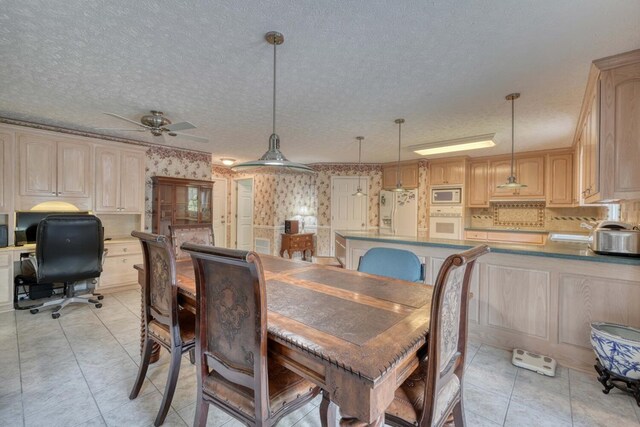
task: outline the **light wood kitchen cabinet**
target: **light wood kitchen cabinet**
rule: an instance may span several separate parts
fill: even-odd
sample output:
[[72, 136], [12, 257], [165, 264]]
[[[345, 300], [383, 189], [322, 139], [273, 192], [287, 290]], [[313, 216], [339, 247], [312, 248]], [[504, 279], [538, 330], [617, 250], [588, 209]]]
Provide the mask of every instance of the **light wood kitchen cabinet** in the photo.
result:
[[107, 255], [104, 261], [103, 267], [103, 271], [100, 277], [98, 288], [101, 291], [116, 289], [125, 286], [137, 285], [137, 272], [134, 268], [134, 265], [143, 263], [143, 257], [140, 243], [136, 240], [125, 240], [109, 241], [105, 242], [105, 249], [107, 249]]
[[433, 185], [454, 184], [464, 185], [465, 169], [465, 160], [457, 160], [459, 161], [439, 162], [433, 162], [429, 163], [430, 177], [429, 185]]
[[9, 311], [13, 310], [14, 277], [13, 272], [13, 257], [11, 252], [8, 251], [0, 254], [0, 312]]
[[57, 140], [48, 135], [44, 135], [25, 133], [17, 133], [19, 156], [19, 196], [26, 196], [44, 197], [48, 199], [55, 197], [70, 199], [90, 199], [92, 178], [91, 155], [91, 145], [80, 141]]
[[573, 190], [574, 186], [573, 179], [573, 155], [570, 151], [566, 153], [556, 153], [547, 155], [547, 177], [546, 182], [547, 186], [545, 194], [547, 206], [564, 207], [569, 207], [574, 206], [574, 197]]
[[467, 187], [467, 198], [469, 207], [489, 207], [489, 198], [488, 179], [489, 165], [488, 161], [483, 161], [479, 162], [471, 162], [469, 166], [469, 183]]
[[[400, 164], [400, 172], [401, 182], [403, 187], [409, 189], [417, 188], [419, 183], [418, 168], [417, 162]], [[388, 164], [383, 167], [383, 189], [388, 190], [396, 188], [398, 167], [397, 164]]]
[[13, 211], [12, 188], [13, 190], [13, 164], [14, 160], [13, 153], [13, 135], [10, 133], [0, 132], [0, 165], [3, 169], [0, 173], [0, 212], [6, 212], [8, 213]]
[[144, 189], [145, 157], [144, 152], [127, 150], [100, 146], [96, 148], [96, 192], [95, 211], [105, 213], [141, 213], [144, 209]]
[[544, 198], [545, 193], [544, 182], [544, 155], [536, 155], [532, 156], [519, 156], [515, 158], [514, 169], [518, 183], [527, 185], [527, 187], [512, 189], [498, 188], [498, 185], [506, 183], [508, 178], [511, 174], [511, 162], [510, 158], [491, 160], [489, 173], [490, 179], [489, 192], [490, 198], [523, 199], [533, 199]]

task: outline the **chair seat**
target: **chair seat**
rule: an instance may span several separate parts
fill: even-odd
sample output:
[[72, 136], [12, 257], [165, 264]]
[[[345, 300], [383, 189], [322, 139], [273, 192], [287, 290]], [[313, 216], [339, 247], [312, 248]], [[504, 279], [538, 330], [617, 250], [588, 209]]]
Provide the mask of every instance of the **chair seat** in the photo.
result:
[[[269, 359], [268, 362], [269, 394], [271, 414], [273, 414], [290, 402], [313, 392], [316, 386], [295, 373]], [[251, 419], [255, 419], [255, 408], [254, 393], [252, 389], [229, 382], [213, 370], [204, 381], [203, 391], [205, 395], [225, 401], [229, 405], [238, 409]]]
[[[183, 348], [195, 342], [195, 315], [187, 310], [179, 310], [178, 322], [180, 327], [180, 333], [183, 344]], [[169, 326], [160, 323], [155, 320], [149, 321], [149, 334], [160, 341], [168, 347], [171, 347], [171, 338]]]
[[[418, 418], [423, 409], [426, 377], [427, 373], [427, 362], [425, 361], [414, 371], [396, 391], [394, 399], [390, 406], [387, 408], [386, 413], [395, 417], [401, 419], [410, 425], [417, 425]], [[434, 419], [438, 423], [456, 396], [460, 389], [460, 382], [457, 376], [452, 375], [450, 380], [441, 389], [437, 398]]]

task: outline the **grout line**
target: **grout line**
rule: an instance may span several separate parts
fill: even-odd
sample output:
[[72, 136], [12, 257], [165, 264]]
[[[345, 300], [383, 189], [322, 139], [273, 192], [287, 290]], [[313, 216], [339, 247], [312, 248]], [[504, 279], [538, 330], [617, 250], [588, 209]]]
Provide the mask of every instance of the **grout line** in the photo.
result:
[[22, 421], [22, 425], [25, 426], [26, 422], [23, 397], [24, 389], [23, 391], [22, 374], [22, 363], [21, 358], [20, 343], [18, 333], [18, 320], [14, 309], [13, 315], [14, 321], [15, 334], [16, 346], [18, 354], [18, 368], [19, 372], [18, 372], [20, 380], [20, 402], [22, 410], [21, 409]]
[[572, 393], [571, 376], [570, 368], [567, 367], [566, 370], [569, 389], [569, 401], [570, 411], [571, 423], [572, 427], [574, 425], [574, 421], [573, 416], [574, 416], [573, 405]]

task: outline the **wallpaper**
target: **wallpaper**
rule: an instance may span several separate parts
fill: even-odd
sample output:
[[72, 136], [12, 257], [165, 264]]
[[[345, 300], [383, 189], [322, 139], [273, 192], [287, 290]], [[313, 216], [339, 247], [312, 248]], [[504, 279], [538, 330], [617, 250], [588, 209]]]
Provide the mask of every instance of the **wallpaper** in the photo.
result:
[[203, 153], [154, 146], [149, 148], [146, 153], [145, 178], [146, 183], [145, 188], [145, 230], [151, 233], [152, 221], [152, 183], [151, 178], [154, 176], [164, 176], [182, 178], [187, 178], [201, 180], [211, 180], [211, 155]]

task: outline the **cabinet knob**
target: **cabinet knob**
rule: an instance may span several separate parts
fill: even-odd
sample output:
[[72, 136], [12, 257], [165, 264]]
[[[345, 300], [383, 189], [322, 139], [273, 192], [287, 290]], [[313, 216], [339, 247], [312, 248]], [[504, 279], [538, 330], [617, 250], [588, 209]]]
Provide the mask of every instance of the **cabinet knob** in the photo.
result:
[[127, 262], [127, 259], [123, 259], [122, 262], [125, 263]]
[[127, 248], [125, 248], [127, 247], [123, 248], [123, 252], [127, 252]]

